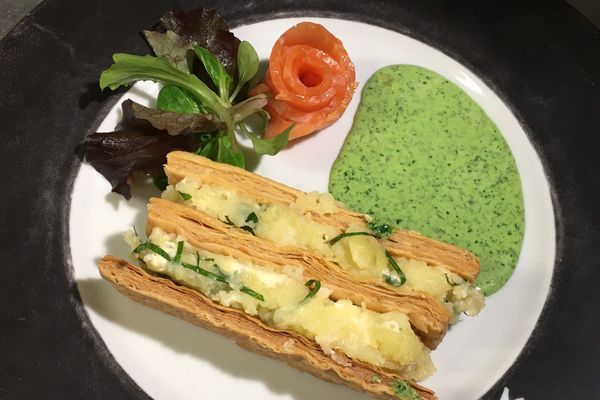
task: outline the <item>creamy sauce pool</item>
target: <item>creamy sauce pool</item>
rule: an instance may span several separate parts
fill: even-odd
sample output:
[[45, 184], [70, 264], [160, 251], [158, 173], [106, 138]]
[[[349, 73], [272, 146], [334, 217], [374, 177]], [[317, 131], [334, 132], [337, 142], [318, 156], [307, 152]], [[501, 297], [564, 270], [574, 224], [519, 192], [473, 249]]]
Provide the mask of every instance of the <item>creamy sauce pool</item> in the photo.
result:
[[477, 104], [457, 86], [433, 71], [410, 65], [393, 65], [378, 70], [368, 81], [362, 91], [361, 103], [355, 116], [353, 126], [331, 171], [329, 185], [330, 192], [351, 209], [370, 214], [377, 223], [388, 223], [469, 249], [480, 258], [481, 272], [476, 282], [488, 296], [504, 285], [515, 268], [523, 239], [524, 213], [520, 179], [512, 154], [497, 127]]

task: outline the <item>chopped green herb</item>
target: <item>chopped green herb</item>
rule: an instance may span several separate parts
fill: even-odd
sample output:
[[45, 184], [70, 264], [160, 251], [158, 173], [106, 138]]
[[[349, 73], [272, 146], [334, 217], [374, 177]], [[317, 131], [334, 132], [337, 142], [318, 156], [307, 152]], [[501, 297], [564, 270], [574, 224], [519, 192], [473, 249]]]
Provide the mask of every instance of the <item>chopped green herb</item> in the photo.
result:
[[377, 375], [373, 375], [371, 378], [371, 382], [373, 383], [377, 383], [378, 384], [382, 382], [382, 379]]
[[[196, 265], [188, 264], [184, 263], [180, 264], [185, 268], [189, 269], [204, 276], [208, 278], [219, 282], [226, 283], [231, 287], [231, 285], [228, 281], [226, 276], [222, 273], [218, 265], [214, 263], [213, 267], [217, 269], [219, 272], [218, 274], [207, 270], [200, 267], [200, 255], [196, 250]], [[261, 294], [245, 286], [244, 286], [239, 290], [255, 298], [260, 301], [264, 301], [264, 296]], [[205, 261], [213, 261], [213, 259], [206, 258], [208, 259], [202, 259]]]
[[182, 266], [206, 277], [210, 279], [224, 283], [229, 283], [226, 278], [225, 276], [217, 274], [202, 268], [198, 265], [194, 265], [185, 263], [181, 263]]
[[384, 274], [384, 280], [389, 284], [396, 287], [401, 287], [404, 282], [398, 276], [389, 274]]
[[182, 241], [178, 241], [176, 254], [174, 259], [173, 262], [178, 263], [180, 262], [184, 247], [184, 242]]
[[[218, 264], [214, 263], [213, 264], [213, 268], [215, 268], [217, 274], [220, 275], [225, 276], [223, 277], [227, 278], [227, 274], [223, 273]], [[204, 261], [207, 261], [205, 258]]]
[[[196, 251], [196, 263], [199, 267], [200, 261], [200, 256], [198, 251]], [[202, 261], [212, 262], [215, 260], [212, 258], [202, 258]]]
[[225, 221], [226, 219], [225, 223], [228, 225], [234, 225], [234, 223], [230, 220], [229, 216], [225, 216]]
[[168, 179], [165, 174], [161, 176], [153, 178], [153, 182], [156, 188], [160, 190], [160, 191], [164, 191], [168, 185]]
[[259, 293], [258, 293], [251, 289], [245, 286], [244, 286], [239, 290], [251, 296], [260, 301], [264, 301], [264, 296]]
[[310, 291], [302, 301], [303, 302], [304, 302], [313, 297], [318, 293], [321, 287], [321, 283], [319, 280], [313, 279], [309, 279], [305, 284], [309, 289]]
[[449, 285], [454, 286], [458, 286], [461, 284], [459, 283], [454, 283], [450, 281], [448, 274], [444, 273], [446, 280]]
[[257, 215], [253, 212], [251, 212], [247, 217], [245, 221], [246, 222], [251, 222], [258, 223], [258, 219]]
[[254, 232], [253, 228], [249, 227], [251, 226], [243, 225], [245, 226], [241, 226], [240, 229], [244, 230], [250, 233], [255, 236], [256, 236], [255, 232]]
[[329, 245], [333, 245], [339, 241], [340, 240], [346, 237], [363, 235], [370, 236], [377, 238], [379, 238], [377, 236], [371, 233], [367, 232], [347, 232], [339, 235], [335, 237], [327, 242]]
[[390, 225], [386, 224], [377, 225], [372, 223], [369, 223], [369, 227], [375, 235], [379, 237], [380, 238], [387, 238], [393, 233], [393, 229]]
[[396, 286], [400, 286], [406, 282], [406, 278], [404, 274], [393, 257], [386, 251], [385, 253], [390, 265], [392, 268], [396, 273], [397, 274], [400, 281], [400, 284]]
[[171, 258], [168, 253], [158, 246], [154, 244], [151, 242], [146, 242], [137, 246], [132, 252], [134, 254], [138, 254], [144, 250], [148, 250], [153, 252], [161, 256], [167, 260], [167, 261], [171, 261]]
[[349, 232], [343, 233], [335, 237], [328, 242], [331, 245], [346, 237], [353, 236], [363, 235], [375, 237], [377, 239], [386, 238], [392, 234], [393, 230], [392, 226], [385, 224], [379, 225], [369, 224], [369, 228], [373, 231], [372, 233], [368, 232]]
[[190, 200], [193, 197], [190, 194], [179, 191], [178, 192], [184, 201]]
[[405, 381], [399, 379], [392, 382], [391, 386], [394, 391], [395, 396], [403, 400], [419, 400], [420, 398], [418, 392]]

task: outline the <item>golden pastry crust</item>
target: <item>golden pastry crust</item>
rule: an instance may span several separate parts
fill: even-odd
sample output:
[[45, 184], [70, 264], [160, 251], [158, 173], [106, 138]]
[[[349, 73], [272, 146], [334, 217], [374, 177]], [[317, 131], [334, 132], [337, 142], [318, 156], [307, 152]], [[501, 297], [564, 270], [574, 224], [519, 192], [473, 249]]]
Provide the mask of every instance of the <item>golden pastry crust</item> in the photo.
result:
[[[273, 328], [266, 325], [259, 320], [241, 311], [219, 305], [195, 290], [179, 285], [168, 279], [145, 272], [142, 268], [134, 266], [113, 256], [106, 256], [98, 263], [101, 275], [122, 293], [135, 301], [167, 313], [222, 335], [228, 338], [242, 347], [260, 354], [287, 362], [291, 366], [310, 373], [320, 378], [331, 382], [344, 384], [354, 389], [367, 392], [378, 399], [397, 400], [391, 385], [396, 379], [404, 379], [401, 375], [357, 361], [348, 359], [340, 364], [325, 354], [315, 342], [292, 332]], [[407, 381], [417, 392], [422, 400], [433, 400], [437, 398], [432, 391], [413, 382]], [[380, 377], [376, 382], [372, 381], [374, 376]], [[353, 365], [346, 367], [348, 361]]]
[[[167, 154], [168, 162], [165, 169], [170, 184], [174, 184], [183, 178], [188, 177], [207, 184], [233, 188], [241, 195], [264, 205], [272, 205], [291, 206], [303, 192], [237, 167], [215, 162], [203, 157], [191, 153], [177, 151]], [[393, 255], [423, 261], [432, 266], [441, 266], [471, 282], [475, 281], [480, 269], [479, 261], [475, 255], [461, 248], [425, 237], [416, 232], [401, 230], [396, 230], [390, 238], [381, 240], [384, 247]], [[325, 214], [314, 213], [311, 217], [317, 222], [336, 227], [344, 230], [350, 225], [367, 223], [366, 215], [347, 210], [338, 202], [336, 212]]]
[[279, 270], [287, 266], [302, 268], [306, 277], [320, 280], [322, 284], [332, 290], [331, 300], [348, 299], [358, 306], [364, 304], [366, 308], [378, 312], [398, 311], [407, 314], [415, 332], [426, 346], [433, 349], [441, 342], [447, 330], [451, 315], [447, 308], [426, 294], [415, 292], [393, 290], [385, 285], [379, 285], [366, 281], [359, 281], [342, 270], [339, 266], [313, 254], [291, 246], [281, 246], [254, 236], [222, 222], [217, 219], [180, 204], [153, 197], [148, 204], [148, 219], [146, 229], [148, 234], [157, 226], [164, 231], [182, 236], [194, 247], [218, 254], [227, 255], [241, 261], [245, 261], [275, 270]]

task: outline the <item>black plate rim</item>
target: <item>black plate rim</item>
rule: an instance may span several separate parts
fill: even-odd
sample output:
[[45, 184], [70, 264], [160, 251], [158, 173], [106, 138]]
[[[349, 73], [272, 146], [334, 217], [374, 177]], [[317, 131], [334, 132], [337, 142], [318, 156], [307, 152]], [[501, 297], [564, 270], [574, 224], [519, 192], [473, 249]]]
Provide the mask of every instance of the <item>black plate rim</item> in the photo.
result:
[[[540, 353], [540, 348], [556, 345], [556, 341], [548, 338], [543, 331], [557, 326], [557, 313], [562, 311], [561, 301], [565, 300], [565, 290], [577, 287], [571, 282], [574, 277], [566, 267], [568, 263], [596, 260], [599, 253], [587, 235], [598, 232], [593, 222], [598, 220], [598, 211], [592, 209], [592, 201], [598, 199], [598, 190], [589, 190], [581, 180], [573, 184], [557, 174], [557, 166], [569, 164], [556, 153], [562, 147], [566, 150], [600, 150], [599, 142], [590, 136], [598, 117], [583, 113], [583, 120], [574, 125], [581, 129], [582, 144], [574, 147], [572, 143], [547, 143], [554, 138], [548, 133], [540, 134], [540, 121], [533, 121], [530, 112], [533, 102], [519, 101], [514, 90], [495, 68], [482, 68], [482, 61], [478, 58], [465, 59], [465, 53], [456, 50], [463, 47], [450, 45], [434, 35], [421, 33], [406, 16], [392, 17], [381, 13], [381, 9], [401, 10], [409, 14], [429, 16], [438, 21], [451, 21], [455, 14], [446, 9], [441, 13], [432, 6], [416, 7], [408, 2], [371, 1], [372, 6], [381, 8], [368, 18], [359, 5], [341, 5], [333, 1], [318, 2], [306, 1], [283, 6], [284, 10], [273, 10], [281, 5], [274, 2], [251, 4], [261, 11], [250, 17], [244, 15], [244, 7], [227, 8], [222, 3], [217, 6], [229, 20], [238, 25], [256, 22], [260, 20], [301, 15], [333, 17], [375, 24], [401, 33], [426, 43], [455, 59], [475, 73], [508, 105], [523, 127], [540, 157], [545, 170], [548, 174], [556, 220], [556, 264], [550, 292], [533, 334], [518, 359], [484, 398], [499, 398], [504, 387], [514, 388], [514, 393], [529, 398], [537, 393], [545, 393], [538, 388], [531, 394], [532, 382], [543, 383], [553, 388], [551, 398], [561, 398], [560, 386], [545, 378], [556, 374], [549, 367], [547, 372], [530, 373], [527, 369], [540, 368], [540, 360], [561, 361], [562, 356], [552, 358]], [[69, 198], [74, 180], [79, 170], [79, 161], [71, 154], [53, 152], [53, 159], [39, 168], [23, 168], [23, 176], [39, 184], [52, 171], [63, 177], [60, 187], [54, 187], [55, 193], [51, 194], [48, 190], [28, 191], [29, 196], [41, 195], [51, 201], [62, 197], [62, 203], [40, 203], [39, 198], [22, 202], [17, 211], [11, 201], [19, 196], [1, 200], [5, 210], [16, 211], [8, 216], [7, 211], [3, 217], [9, 225], [24, 216], [27, 221], [33, 216], [42, 220], [50, 210], [56, 216], [44, 220], [41, 227], [50, 228], [49, 223], [60, 222], [58, 232], [44, 240], [44, 236], [23, 228], [22, 236], [30, 236], [38, 241], [18, 241], [10, 238], [6, 229], [1, 231], [2, 236], [15, 250], [24, 250], [23, 244], [28, 244], [48, 259], [66, 266], [65, 276], [58, 278], [49, 277], [47, 282], [26, 280], [18, 273], [11, 273], [15, 286], [3, 288], [1, 298], [6, 300], [29, 283], [51, 298], [59, 292], [71, 294], [63, 303], [74, 311], [69, 327], [79, 326], [83, 329], [77, 342], [83, 349], [94, 350], [103, 363], [94, 373], [89, 392], [77, 392], [81, 397], [85, 393], [97, 397], [108, 388], [117, 390], [117, 398], [131, 396], [141, 398], [146, 396], [125, 373], [114, 373], [120, 369], [87, 318], [73, 281], [68, 235]], [[78, 52], [80, 43], [62, 38], [58, 27], [52, 25], [60, 22], [60, 18], [51, 12], [69, 7], [77, 8], [73, 1], [46, 1], [40, 5], [0, 42], [0, 55], [15, 54], [15, 40], [24, 38], [27, 33], [50, 35], [55, 46], [71, 55]], [[566, 32], [566, 36], [585, 37], [590, 40], [575, 47], [574, 53], [585, 53], [585, 45], [600, 42], [598, 31], [569, 7], [562, 4], [554, 4], [539, 18], [551, 20], [560, 12], [567, 21], [571, 30]], [[40, 307], [31, 291], [14, 305], [23, 312], [5, 315], [1, 322], [12, 328], [24, 322], [34, 320], [33, 325], [22, 326], [26, 338], [35, 338], [40, 332], [50, 332], [53, 328], [35, 319]], [[587, 105], [576, 104], [585, 111], [591, 111], [600, 81], [598, 56], [588, 59], [587, 69], [570, 72], [564, 80], [580, 88], [592, 101]], [[108, 99], [84, 108], [85, 114], [79, 124], [88, 133], [97, 127], [119, 95], [113, 93]], [[20, 373], [27, 381], [36, 382], [34, 371], [40, 372], [44, 369], [29, 368], [29, 372], [24, 373], [25, 366], [31, 367], [31, 362], [14, 359], [6, 365], [9, 372]], [[13, 168], [20, 164], [15, 155], [16, 150], [23, 152], [23, 144], [10, 142], [1, 149], [2, 162]], [[65, 365], [69, 368], [76, 364], [74, 357], [62, 358], [56, 354], [63, 347], [55, 345], [49, 353], [41, 352], [42, 364], [47, 369], [52, 359], [68, 361]], [[8, 380], [16, 375], [9, 374], [0, 380], [0, 395], [4, 390], [10, 395], [40, 392], [23, 389]], [[8, 107], [3, 107], [2, 114], [10, 124], [22, 115], [7, 113], [14, 102], [21, 100], [6, 92], [11, 86], [0, 86], [0, 94], [8, 98]], [[598, 367], [597, 349], [593, 348], [586, 355], [578, 353], [568, 361], [585, 360], [584, 367]], [[17, 346], [9, 354], [16, 356], [29, 352], [12, 329], [4, 337]], [[48, 388], [51, 393], [68, 393], [72, 383], [63, 379]], [[579, 308], [572, 314], [579, 319], [599, 303], [596, 298]], [[536, 20], [536, 10], [523, 5], [512, 9]], [[587, 380], [578, 393], [590, 395], [599, 383]], [[592, 318], [584, 324], [588, 332], [599, 331], [600, 323], [597, 318]], [[171, 6], [162, 2], [146, 13], [157, 16]], [[568, 336], [577, 330], [570, 326], [557, 333], [562, 339], [568, 341]], [[590, 283], [600, 283], [599, 279], [586, 270], [575, 274], [580, 277], [592, 277]], [[89, 63], [82, 75], [89, 76], [99, 64]], [[69, 144], [82, 136], [82, 132], [69, 132]], [[460, 36], [455, 27], [442, 27], [441, 31]], [[8, 58], [16, 64], [25, 60], [23, 54], [19, 57]], [[6, 77], [15, 73], [9, 69], [0, 73]], [[560, 105], [566, 107], [565, 103], [547, 105], [550, 110]], [[576, 198], [564, 190], [575, 188]], [[25, 264], [17, 261], [14, 268], [18, 266], [28, 270]], [[573, 230], [578, 228], [584, 232], [573, 236]], [[35, 149], [27, 149], [23, 155], [32, 154]], [[55, 248], [57, 241], [63, 243], [62, 248]], [[138, 44], [132, 45], [129, 39], [127, 46], [139, 48]], [[591, 167], [598, 157], [587, 162]], [[93, 14], [88, 19], [99, 19], [98, 15]], [[15, 179], [9, 178], [8, 183], [16, 183]], [[410, 5], [417, 10], [406, 11]], [[498, 15], [507, 16], [496, 8]], [[570, 116], [579, 115], [573, 109]], [[559, 51], [548, 49], [546, 54]], [[584, 291], [579, 297], [588, 298]], [[596, 89], [589, 90], [590, 82]], [[583, 205], [575, 209], [572, 204]], [[577, 86], [586, 81], [588, 85]], [[328, 11], [329, 7], [338, 11]]]

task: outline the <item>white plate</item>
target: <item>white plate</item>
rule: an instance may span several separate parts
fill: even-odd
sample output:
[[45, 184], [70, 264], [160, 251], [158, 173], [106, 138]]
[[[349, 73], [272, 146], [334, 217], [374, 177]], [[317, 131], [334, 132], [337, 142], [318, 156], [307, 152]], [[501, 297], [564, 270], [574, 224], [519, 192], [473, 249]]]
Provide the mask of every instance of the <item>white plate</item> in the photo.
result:
[[[108, 253], [126, 258], [128, 250], [119, 235], [134, 225], [141, 229], [145, 226], [145, 202], [152, 193], [148, 185], [135, 185], [134, 198], [128, 203], [110, 191], [110, 185], [88, 165], [84, 163], [75, 182], [70, 217], [70, 237], [75, 279], [90, 319], [116, 360], [141, 388], [154, 399], [312, 399], [365, 399], [369, 397], [339, 385], [329, 384], [277, 362], [241, 349], [224, 338], [128, 300], [100, 278], [96, 265], [100, 257]], [[514, 155], [522, 182], [525, 206], [525, 238], [516, 271], [505, 287], [487, 300], [487, 306], [478, 317], [465, 319], [451, 330], [433, 356], [439, 372], [422, 383], [437, 392], [439, 398], [451, 400], [475, 399], [484, 394], [512, 364], [532, 332], [548, 293], [555, 254], [554, 218], [548, 185], [539, 159], [523, 130], [507, 106], [476, 76], [460, 64], [437, 50], [401, 34], [367, 24], [333, 19], [310, 18], [273, 20], [240, 27], [234, 30], [236, 36], [252, 43], [262, 59], [267, 59], [274, 42], [280, 34], [297, 22], [308, 20], [321, 23], [342, 40], [356, 67], [358, 81], [363, 84], [378, 68], [391, 64], [414, 64], [434, 70], [457, 84], [481, 105], [502, 132]], [[361, 85], [342, 118], [324, 131], [298, 143], [275, 157], [262, 157], [256, 166], [255, 172], [304, 190], [326, 191], [330, 169], [349, 129], [360, 98]], [[158, 90], [157, 85], [145, 82], [136, 85], [124, 97], [150, 105]], [[113, 108], [100, 127], [100, 131], [112, 130], [120, 118], [120, 103]]]

